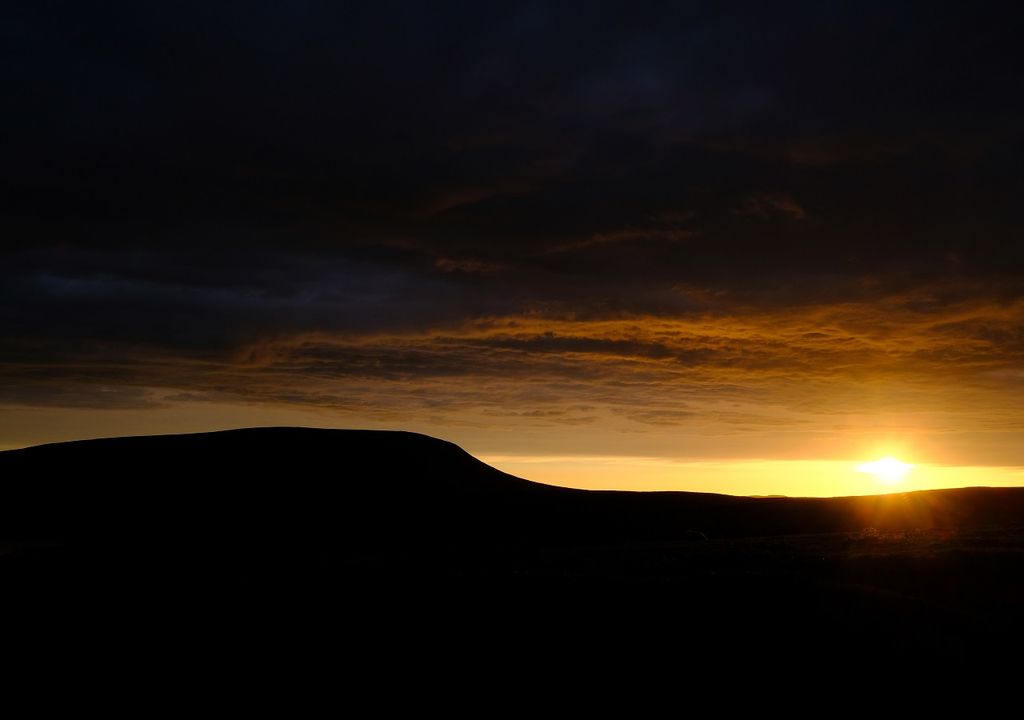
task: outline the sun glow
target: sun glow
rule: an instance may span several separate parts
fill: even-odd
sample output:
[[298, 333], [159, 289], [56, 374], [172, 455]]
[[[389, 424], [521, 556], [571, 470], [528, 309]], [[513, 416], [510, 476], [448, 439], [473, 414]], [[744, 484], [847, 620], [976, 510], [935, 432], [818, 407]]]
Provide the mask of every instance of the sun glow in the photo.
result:
[[882, 485], [895, 485], [900, 484], [905, 476], [915, 467], [892, 457], [885, 457], [875, 461], [861, 464], [856, 468], [860, 472], [873, 475]]
[[[898, 484], [883, 484], [876, 475], [858, 470], [861, 462], [850, 458], [839, 460], [704, 459], [698, 460], [632, 456], [482, 455], [482, 459], [504, 471], [530, 480], [557, 486], [596, 490], [681, 491], [745, 495], [805, 497], [828, 497], [862, 495], [876, 495], [881, 493], [984, 486], [1001, 487], [1024, 487], [1024, 466], [955, 466], [921, 462], [913, 465]], [[874, 457], [885, 455], [879, 451]]]

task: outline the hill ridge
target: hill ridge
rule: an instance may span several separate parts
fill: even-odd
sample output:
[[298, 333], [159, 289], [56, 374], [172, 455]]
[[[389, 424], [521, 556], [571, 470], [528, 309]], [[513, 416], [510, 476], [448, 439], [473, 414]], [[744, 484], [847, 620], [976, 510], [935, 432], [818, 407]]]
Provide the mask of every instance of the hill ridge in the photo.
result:
[[313, 428], [275, 426], [165, 435], [145, 435], [62, 442], [0, 452], [0, 536], [97, 536], [124, 531], [152, 539], [187, 524], [193, 533], [217, 537], [274, 528], [305, 536], [344, 536], [351, 543], [373, 544], [387, 538], [450, 543], [547, 543], [666, 540], [694, 530], [711, 537], [850, 532], [870, 527], [885, 530], [1024, 524], [1024, 488], [970, 488], [831, 498], [750, 497], [679, 491], [647, 492], [569, 489], [530, 481], [493, 468], [450, 441], [411, 431]]

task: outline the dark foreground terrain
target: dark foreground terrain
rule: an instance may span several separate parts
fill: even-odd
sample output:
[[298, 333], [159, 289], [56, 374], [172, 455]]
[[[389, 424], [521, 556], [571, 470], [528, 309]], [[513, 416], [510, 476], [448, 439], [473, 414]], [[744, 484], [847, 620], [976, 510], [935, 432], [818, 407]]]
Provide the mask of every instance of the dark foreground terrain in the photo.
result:
[[185, 649], [194, 665], [229, 650], [237, 655], [284, 646], [301, 655], [324, 652], [389, 672], [405, 662], [428, 663], [439, 649], [474, 663], [529, 656], [531, 667], [575, 667], [588, 662], [610, 670], [668, 656], [670, 661], [765, 666], [793, 656], [820, 662], [861, 656], [912, 665], [921, 661], [974, 662], [1018, 645], [1024, 601], [1024, 489], [979, 488], [838, 499], [743, 498], [695, 493], [586, 492], [540, 485], [500, 473], [447, 442], [409, 433], [269, 428], [204, 434], [83, 441], [0, 453], [0, 590], [11, 630], [47, 649], [85, 633], [85, 647], [114, 637], [166, 655]]

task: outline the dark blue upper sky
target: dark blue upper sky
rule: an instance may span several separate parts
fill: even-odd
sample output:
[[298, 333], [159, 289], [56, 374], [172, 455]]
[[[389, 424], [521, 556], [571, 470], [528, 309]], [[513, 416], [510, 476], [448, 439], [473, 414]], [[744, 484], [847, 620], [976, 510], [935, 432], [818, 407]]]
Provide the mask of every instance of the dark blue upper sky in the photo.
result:
[[[692, 225], [748, 243], [732, 212], [749, 194], [785, 195], [826, 224], [813, 234], [841, 254], [883, 235], [885, 248], [969, 250], [954, 226], [986, 222], [986, 236], [1014, 221], [1022, 103], [1017, 87], [1019, 18], [1003, 4], [972, 3], [950, 12], [930, 3], [651, 3], [487, 3], [201, 2], [13, 3], [4, 12], [4, 186], [9, 246], [59, 242], [79, 246], [286, 245], [378, 253], [382, 241], [410, 240], [412, 254], [457, 251], [508, 260], [680, 208], [697, 213]], [[806, 241], [775, 227], [769, 229], [786, 262], [806, 258]]]
[[[3, 225], [0, 251], [0, 400], [24, 404], [130, 404], [154, 386], [249, 396], [245, 383], [145, 370], [144, 358], [232, 365], [255, 345], [285, 338], [434, 331], [492, 318], [540, 318], [592, 322], [620, 318], [748, 317], [752, 312], [813, 313], [815, 308], [899, 306], [935, 319], [929, 327], [959, 327], [962, 307], [1013, 308], [1024, 291], [1022, 227], [1024, 95], [1020, 91], [1022, 13], [1007, 3], [859, 2], [259, 2], [33, 2], [7, 2], [0, 13], [3, 82], [0, 142]], [[1014, 321], [995, 312], [966, 331], [961, 344], [1012, 365], [1024, 346]], [[437, 373], [437, 356], [386, 356], [410, 383]], [[340, 378], [363, 377], [382, 362], [333, 348]], [[624, 348], [579, 327], [564, 341], [575, 347]], [[538, 343], [523, 358], [534, 363], [567, 346]], [[757, 362], [742, 357], [707, 361], [735, 367]], [[472, 368], [473, 354], [443, 361]], [[298, 392], [287, 401], [320, 402]]]

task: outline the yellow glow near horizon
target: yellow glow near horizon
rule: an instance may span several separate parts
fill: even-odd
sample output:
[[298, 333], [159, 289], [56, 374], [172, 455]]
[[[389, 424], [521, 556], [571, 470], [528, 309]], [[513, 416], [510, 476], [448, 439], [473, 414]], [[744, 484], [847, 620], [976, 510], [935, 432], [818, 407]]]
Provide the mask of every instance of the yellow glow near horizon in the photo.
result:
[[[1024, 451], [1005, 452], [1019, 431], [982, 440], [966, 440], [956, 435], [931, 435], [906, 431], [884, 434], [848, 431], [807, 444], [779, 443], [777, 435], [725, 436], [698, 443], [686, 436], [649, 440], [649, 435], [626, 435], [585, 425], [523, 436], [515, 451], [498, 449], [508, 447], [507, 429], [498, 435], [469, 425], [444, 431], [431, 422], [403, 421], [400, 428], [393, 419], [362, 419], [344, 422], [329, 411], [240, 403], [190, 403], [154, 409], [110, 409], [99, 413], [91, 409], [0, 407], [0, 449], [96, 437], [209, 431], [261, 426], [352, 427], [420, 432], [455, 442], [477, 458], [518, 477], [550, 485], [600, 490], [685, 491], [742, 495], [778, 495], [816, 497], [860, 495], [975, 486], [1024, 487]], [[868, 459], [891, 457], [915, 464], [898, 485], [881, 485], [875, 475], [856, 470]], [[830, 459], [795, 459], [810, 452]], [[744, 460], [731, 457], [741, 452], [758, 455]], [[570, 454], [556, 450], [563, 445], [579, 449]], [[991, 458], [993, 464], [985, 464], [978, 458]]]
[[903, 462], [891, 456], [887, 456], [873, 462], [863, 463], [857, 466], [857, 471], [872, 475], [877, 478], [878, 482], [884, 485], [892, 486], [900, 484], [908, 473], [913, 469], [914, 465]]
[[919, 463], [896, 485], [881, 485], [877, 476], [857, 470], [860, 463], [850, 460], [723, 460], [679, 461], [667, 458], [596, 456], [513, 456], [481, 455], [482, 460], [510, 474], [545, 484], [595, 490], [690, 491], [738, 495], [784, 495], [792, 497], [830, 497], [978, 486], [1024, 486], [1024, 467], [958, 466]]

